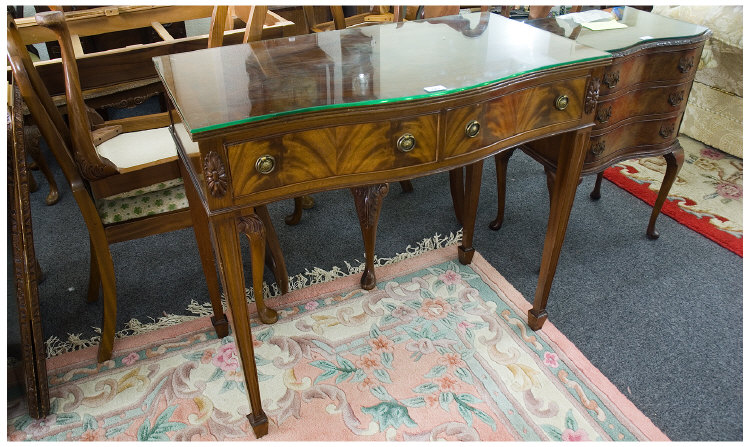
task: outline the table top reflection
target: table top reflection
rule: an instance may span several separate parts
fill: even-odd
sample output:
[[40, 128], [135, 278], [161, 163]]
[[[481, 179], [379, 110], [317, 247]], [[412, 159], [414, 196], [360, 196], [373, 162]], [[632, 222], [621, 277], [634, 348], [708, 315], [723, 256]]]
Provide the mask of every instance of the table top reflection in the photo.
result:
[[187, 129], [195, 136], [204, 132], [275, 117], [324, 109], [404, 101], [459, 92], [553, 67], [610, 57], [608, 53], [488, 12], [469, 14], [290, 37], [169, 55], [154, 58], [157, 70]]

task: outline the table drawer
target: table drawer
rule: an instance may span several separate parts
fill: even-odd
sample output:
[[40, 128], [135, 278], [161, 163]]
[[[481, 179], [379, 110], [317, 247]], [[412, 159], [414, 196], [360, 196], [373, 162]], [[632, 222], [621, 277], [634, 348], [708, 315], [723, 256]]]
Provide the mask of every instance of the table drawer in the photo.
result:
[[687, 81], [680, 84], [668, 86], [659, 86], [639, 89], [614, 98], [601, 101], [597, 106], [595, 117], [595, 129], [603, 128], [614, 125], [623, 120], [645, 115], [664, 114], [683, 111], [692, 85], [692, 81]]
[[667, 81], [679, 82], [683, 80], [692, 80], [698, 65], [702, 44], [701, 46], [675, 51], [668, 51], [642, 54], [631, 57], [624, 57], [611, 66], [605, 69], [600, 90], [600, 97], [608, 95], [640, 83], [656, 81], [662, 82]]
[[591, 138], [586, 155], [585, 164], [606, 162], [604, 161], [629, 154], [636, 154], [652, 148], [672, 143], [677, 136], [679, 120], [679, 116], [671, 118], [630, 123], [619, 127], [601, 136]]
[[[581, 77], [521, 90], [490, 100], [482, 104], [447, 110], [446, 143], [444, 151], [444, 158], [450, 158], [472, 152], [512, 136], [553, 125], [581, 119], [587, 77]], [[479, 123], [479, 132], [472, 137], [472, 123]], [[563, 96], [567, 97], [567, 104], [563, 105], [556, 102]]]
[[[250, 141], [227, 146], [227, 158], [235, 196], [250, 194], [261, 190], [342, 175], [381, 171], [436, 161], [438, 113], [398, 120], [390, 120], [294, 132], [266, 139]], [[413, 147], [408, 144], [413, 141]]]

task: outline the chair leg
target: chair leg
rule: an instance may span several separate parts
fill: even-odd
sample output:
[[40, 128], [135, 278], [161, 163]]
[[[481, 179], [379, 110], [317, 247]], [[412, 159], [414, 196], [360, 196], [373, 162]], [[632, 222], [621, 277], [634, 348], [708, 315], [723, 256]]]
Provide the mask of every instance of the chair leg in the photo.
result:
[[402, 192], [403, 193], [409, 193], [413, 192], [413, 186], [411, 182], [411, 180], [403, 180], [399, 182]]
[[98, 353], [98, 362], [102, 362], [110, 360], [113, 348], [116, 325], [117, 313], [117, 302], [115, 276], [112, 258], [106, 239], [102, 233], [100, 237], [92, 236], [91, 238], [94, 243], [96, 254], [95, 254], [101, 277], [102, 291], [103, 301], [102, 330]]
[[293, 212], [285, 217], [285, 223], [290, 226], [296, 225], [301, 221], [302, 213], [302, 197], [294, 197], [294, 208]]
[[266, 262], [273, 272], [277, 283], [282, 294], [288, 293], [289, 289], [289, 279], [279, 240], [266, 206], [262, 205], [255, 208], [256, 213], [263, 223], [266, 235]]
[[27, 145], [28, 152], [47, 180], [50, 189], [45, 201], [46, 205], [53, 205], [59, 201], [59, 190], [53, 175], [49, 167], [41, 153], [39, 147], [39, 142], [41, 134], [36, 126], [28, 126], [24, 128]]
[[96, 250], [92, 239], [90, 236], [90, 261], [89, 280], [87, 296], [87, 300], [90, 304], [96, 302], [99, 298], [99, 292], [102, 284], [99, 264], [96, 254]]

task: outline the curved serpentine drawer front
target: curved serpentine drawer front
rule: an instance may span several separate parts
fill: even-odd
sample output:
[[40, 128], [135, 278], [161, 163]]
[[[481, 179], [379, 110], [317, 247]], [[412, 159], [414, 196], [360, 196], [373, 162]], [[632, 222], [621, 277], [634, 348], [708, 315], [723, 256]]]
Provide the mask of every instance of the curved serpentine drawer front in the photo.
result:
[[[584, 94], [588, 78], [581, 77], [523, 89], [479, 104], [453, 109], [447, 111], [447, 122], [446, 143], [444, 151], [444, 159], [470, 153], [513, 136], [521, 136], [525, 133], [552, 125], [578, 120], [582, 117]], [[476, 122], [479, 126], [479, 133], [474, 137], [470, 137], [470, 125]], [[564, 104], [556, 102], [563, 97], [567, 99]]]
[[692, 80], [699, 61], [701, 45], [697, 48], [693, 46], [686, 49], [667, 51], [644, 53], [640, 51], [628, 56], [624, 56], [609, 67], [605, 69], [600, 90], [600, 98], [624, 90], [633, 85], [650, 82], [680, 82], [684, 80]]
[[[557, 124], [581, 120], [587, 77], [581, 77], [514, 91], [476, 105], [471, 105], [445, 111], [447, 120], [445, 144], [442, 144], [439, 132], [440, 111], [394, 120], [387, 120], [293, 132], [265, 139], [255, 140], [227, 146], [227, 154], [233, 194], [237, 197], [268, 189], [343, 175], [374, 172], [423, 165], [474, 151], [508, 138]], [[478, 128], [469, 126], [474, 120], [479, 124]]]
[[679, 84], [667, 86], [655, 86], [639, 89], [621, 94], [599, 102], [597, 106], [595, 117], [595, 126], [592, 132], [596, 136], [597, 130], [616, 125], [624, 120], [626, 125], [628, 120], [647, 115], [680, 113], [684, 110], [692, 83], [692, 79]]
[[607, 164], [610, 160], [619, 159], [627, 155], [632, 156], [641, 155], [658, 149], [663, 146], [674, 141], [677, 135], [680, 115], [676, 116], [658, 119], [638, 121], [614, 128], [601, 137], [591, 137], [584, 164], [594, 163], [598, 164], [602, 163]]

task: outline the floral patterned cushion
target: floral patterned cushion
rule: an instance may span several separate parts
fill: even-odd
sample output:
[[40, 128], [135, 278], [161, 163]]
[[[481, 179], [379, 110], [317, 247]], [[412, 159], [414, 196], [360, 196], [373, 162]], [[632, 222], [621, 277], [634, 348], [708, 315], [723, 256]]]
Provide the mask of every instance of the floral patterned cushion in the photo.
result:
[[182, 179], [177, 179], [111, 196], [97, 201], [97, 209], [104, 224], [116, 223], [177, 210], [187, 208], [188, 204]]

